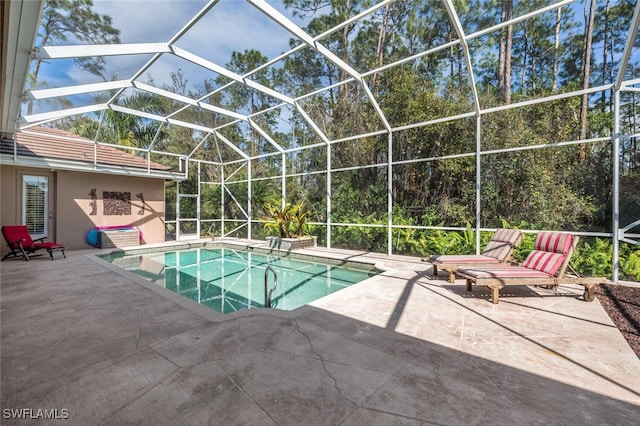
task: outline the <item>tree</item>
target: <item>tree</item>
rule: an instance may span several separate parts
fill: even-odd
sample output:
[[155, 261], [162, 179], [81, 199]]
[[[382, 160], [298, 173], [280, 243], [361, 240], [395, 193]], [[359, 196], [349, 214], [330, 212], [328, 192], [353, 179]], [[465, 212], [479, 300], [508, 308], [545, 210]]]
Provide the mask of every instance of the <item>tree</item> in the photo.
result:
[[[513, 25], [509, 23], [508, 27], [501, 29], [499, 56], [498, 86], [501, 88], [504, 95], [504, 99], [507, 104], [511, 103], [511, 63], [513, 36]], [[505, 22], [511, 20], [513, 17], [513, 0], [502, 0], [501, 7], [501, 22]]]
[[[40, 45], [54, 45], [71, 40], [73, 42], [88, 42], [94, 44], [119, 43], [119, 30], [112, 27], [112, 20], [110, 16], [97, 14], [92, 10], [93, 0], [48, 0], [45, 4], [38, 36]], [[74, 63], [82, 69], [88, 71], [105, 79], [103, 74], [105, 62], [102, 57], [85, 57], [83, 58], [74, 58]], [[31, 88], [35, 87], [40, 68], [41, 60], [36, 60], [30, 77], [31, 81]]]
[[[594, 43], [602, 44], [602, 62], [600, 65], [600, 80], [602, 85], [613, 82], [615, 69], [614, 62], [615, 55], [621, 53], [625, 43], [628, 31], [627, 23], [632, 15], [635, 4], [634, 0], [621, 0], [615, 3], [608, 0], [604, 4], [598, 7], [595, 19], [593, 33]], [[612, 111], [613, 107], [613, 103], [612, 90], [601, 92], [600, 105], [602, 112]]]
[[[226, 91], [231, 95], [226, 97], [224, 107], [232, 110], [243, 111], [250, 115], [266, 109], [276, 104], [277, 100], [263, 92], [235, 82]], [[241, 75], [246, 75], [252, 70], [267, 62], [267, 58], [257, 50], [252, 49], [241, 52], [233, 52], [230, 61], [226, 64], [227, 68]], [[282, 72], [270, 66], [250, 75], [246, 78], [267, 87], [282, 87]], [[264, 147], [259, 145], [262, 138], [254, 129], [250, 128], [247, 136], [249, 140], [249, 155], [253, 157], [261, 153]], [[276, 112], [268, 112], [252, 118], [265, 130], [270, 130], [275, 124], [275, 118]], [[220, 76], [216, 82], [221, 85], [227, 83], [226, 78]]]
[[[582, 68], [582, 89], [588, 89], [591, 69], [591, 55], [593, 36], [593, 31], [596, 9], [596, 0], [591, 0], [585, 3], [585, 31], [583, 55]], [[587, 135], [587, 116], [589, 105], [588, 93], [582, 96], [582, 101], [580, 115], [580, 140], [586, 139]], [[584, 159], [584, 152], [581, 157]]]

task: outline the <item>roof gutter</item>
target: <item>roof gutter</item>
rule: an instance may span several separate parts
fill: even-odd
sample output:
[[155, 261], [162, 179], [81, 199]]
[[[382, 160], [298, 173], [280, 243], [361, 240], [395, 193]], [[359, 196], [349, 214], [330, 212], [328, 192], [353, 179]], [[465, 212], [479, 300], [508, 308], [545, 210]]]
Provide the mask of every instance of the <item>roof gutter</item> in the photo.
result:
[[142, 177], [170, 180], [182, 181], [186, 179], [185, 173], [176, 171], [168, 171], [142, 168], [134, 168], [130, 166], [119, 166], [115, 165], [86, 163], [77, 161], [64, 160], [51, 158], [18, 156], [14, 158], [14, 155], [0, 154], [0, 165], [7, 166], [9, 165], [38, 168], [42, 168], [51, 170], [70, 171], [106, 174]]

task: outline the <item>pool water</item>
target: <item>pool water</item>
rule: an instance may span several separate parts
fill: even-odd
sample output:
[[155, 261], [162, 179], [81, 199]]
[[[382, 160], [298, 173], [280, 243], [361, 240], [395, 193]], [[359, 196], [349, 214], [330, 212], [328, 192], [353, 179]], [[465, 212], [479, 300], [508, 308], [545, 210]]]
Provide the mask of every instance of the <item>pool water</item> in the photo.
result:
[[[229, 313], [252, 308], [260, 308], [265, 306], [265, 272], [268, 265], [277, 275], [277, 286], [271, 296], [271, 307], [283, 310], [292, 310], [372, 276], [378, 272], [374, 269], [357, 269], [275, 256], [228, 248], [198, 248], [177, 251], [132, 255], [112, 254], [101, 256], [105, 260], [194, 301], [222, 313]], [[274, 274], [268, 272], [268, 288], [272, 288], [274, 284]]]

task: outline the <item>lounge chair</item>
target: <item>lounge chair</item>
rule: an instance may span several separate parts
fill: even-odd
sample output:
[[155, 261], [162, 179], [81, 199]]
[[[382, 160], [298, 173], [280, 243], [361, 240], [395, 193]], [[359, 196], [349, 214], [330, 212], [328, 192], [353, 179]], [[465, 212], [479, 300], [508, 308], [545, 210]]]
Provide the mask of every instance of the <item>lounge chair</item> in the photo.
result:
[[9, 248], [11, 251], [0, 260], [4, 260], [10, 257], [15, 257], [22, 256], [27, 262], [32, 253], [42, 249], [46, 250], [49, 254], [54, 261], [53, 250], [60, 250], [64, 258], [66, 258], [64, 245], [51, 242], [45, 242], [43, 237], [34, 241], [41, 241], [39, 242], [34, 242], [29, 233], [27, 226], [21, 225], [15, 225], [11, 226], [3, 226], [1, 230]]
[[461, 267], [456, 270], [456, 275], [466, 280], [467, 291], [472, 291], [472, 284], [483, 286], [491, 289], [491, 299], [494, 304], [498, 303], [500, 289], [508, 285], [525, 285], [546, 286], [553, 289], [562, 284], [573, 284], [582, 285], [585, 289], [583, 296], [586, 301], [593, 301], [595, 297], [594, 291], [597, 285], [607, 282], [606, 278], [566, 276], [565, 272], [578, 241], [579, 237], [568, 233], [552, 232], [540, 232], [536, 238], [533, 249], [522, 264], [518, 266], [506, 266]]
[[422, 260], [433, 264], [433, 275], [437, 276], [438, 269], [448, 272], [450, 284], [455, 282], [455, 271], [462, 266], [477, 266], [503, 264], [509, 261], [514, 250], [522, 241], [523, 235], [521, 231], [516, 229], [497, 229], [483, 251], [478, 255], [433, 255]]

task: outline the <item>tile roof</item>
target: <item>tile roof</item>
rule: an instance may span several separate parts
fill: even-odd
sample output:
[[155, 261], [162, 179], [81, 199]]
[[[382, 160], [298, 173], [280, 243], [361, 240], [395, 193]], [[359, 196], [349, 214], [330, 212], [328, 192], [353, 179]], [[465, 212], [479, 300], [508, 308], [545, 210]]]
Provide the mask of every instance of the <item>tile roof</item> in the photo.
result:
[[[31, 132], [20, 132], [16, 134], [18, 156], [75, 161], [93, 164], [94, 160], [94, 145], [96, 149], [97, 159], [98, 164], [147, 169], [147, 159], [110, 146], [96, 145], [90, 140], [63, 130], [41, 127], [33, 127]], [[0, 144], [0, 154], [13, 155], [14, 149], [12, 140], [3, 139]], [[149, 167], [153, 170], [170, 171], [170, 167], [152, 161]]]

